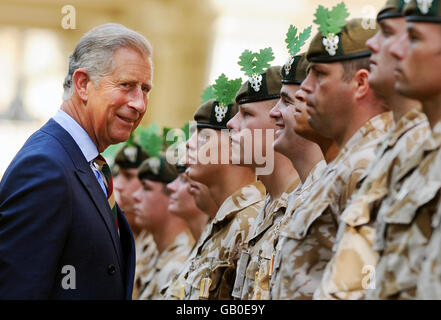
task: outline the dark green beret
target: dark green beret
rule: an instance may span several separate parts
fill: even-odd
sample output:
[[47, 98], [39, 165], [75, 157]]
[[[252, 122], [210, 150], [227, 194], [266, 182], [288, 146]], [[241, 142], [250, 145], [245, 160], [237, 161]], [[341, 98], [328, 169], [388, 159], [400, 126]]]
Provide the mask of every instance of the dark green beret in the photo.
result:
[[441, 23], [441, 14], [440, 10], [441, 8], [439, 0], [424, 0], [418, 1], [412, 0], [404, 6], [403, 12], [406, 18], [406, 21], [413, 22], [422, 22]]
[[250, 84], [250, 80], [244, 82], [236, 95], [235, 101], [238, 105], [242, 104], [262, 101], [280, 98], [281, 82], [281, 66], [272, 66], [267, 69], [263, 74], [258, 75], [258, 86], [254, 86]]
[[131, 145], [126, 145], [117, 153], [115, 157], [114, 164], [120, 168], [127, 169], [138, 168], [144, 160], [145, 160], [150, 156], [146, 152], [142, 150], [141, 146], [137, 144]]
[[226, 125], [229, 120], [234, 117], [238, 110], [237, 104], [231, 104], [227, 106], [224, 106], [214, 99], [210, 99], [201, 105], [196, 111], [194, 115], [194, 119], [197, 124], [197, 128], [209, 128], [217, 130], [227, 129]]
[[377, 21], [388, 18], [396, 18], [403, 17], [403, 15], [402, 10], [405, 4], [405, 0], [387, 0], [384, 6], [382, 7], [378, 13], [377, 17]]
[[308, 62], [305, 54], [295, 55], [295, 57], [289, 61], [281, 68], [282, 84], [293, 84], [300, 85], [307, 76], [307, 72]]
[[[328, 63], [369, 57], [371, 53], [366, 46], [366, 41], [373, 36], [379, 30], [377, 25], [375, 29], [363, 28], [362, 19], [352, 19], [348, 21], [347, 25], [343, 27], [342, 31], [338, 34], [333, 39], [328, 39], [327, 37], [323, 37], [321, 32], [318, 32], [312, 40], [307, 53], [307, 58], [309, 62]], [[332, 40], [337, 46], [335, 54], [331, 55], [325, 48], [325, 44], [323, 43], [327, 41]]]
[[175, 180], [178, 175], [178, 172], [176, 166], [168, 163], [164, 157], [150, 157], [144, 161], [141, 165], [138, 170], [138, 178], [142, 180], [143, 179], [151, 180], [156, 182], [169, 183], [174, 180]]

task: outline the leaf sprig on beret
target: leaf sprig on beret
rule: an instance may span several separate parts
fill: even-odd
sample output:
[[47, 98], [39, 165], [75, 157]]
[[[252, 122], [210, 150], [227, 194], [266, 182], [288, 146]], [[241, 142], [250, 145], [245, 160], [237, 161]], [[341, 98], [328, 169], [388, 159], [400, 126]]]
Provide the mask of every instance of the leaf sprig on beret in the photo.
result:
[[254, 53], [249, 50], [244, 51], [239, 58], [238, 64], [242, 67], [241, 69], [249, 78], [256, 74], [260, 74], [264, 73], [266, 69], [271, 65], [268, 63], [274, 60], [274, 56], [272, 48], [268, 47], [269, 48], [261, 49], [258, 53]]
[[298, 29], [292, 25], [290, 25], [288, 32], [287, 32], [285, 41], [287, 45], [287, 48], [291, 56], [293, 57], [299, 53], [302, 47], [308, 39], [310, 37], [311, 33], [312, 26], [308, 26], [310, 27], [304, 29], [302, 33], [298, 34]]
[[341, 32], [342, 28], [346, 25], [346, 18], [349, 17], [349, 13], [344, 2], [341, 2], [335, 6], [330, 10], [326, 8], [321, 5], [316, 10], [314, 23], [319, 24], [319, 30], [325, 38], [329, 34], [333, 34], [335, 35]]
[[240, 78], [235, 79], [230, 81], [225, 75], [226, 74], [221, 74], [216, 80], [214, 85], [212, 86], [213, 88], [215, 99], [222, 105], [227, 106], [233, 103], [237, 92], [240, 88], [242, 82]]
[[142, 149], [148, 153], [150, 157], [159, 157], [163, 148], [163, 138], [159, 134], [160, 130], [158, 125], [156, 123], [152, 123], [151, 125], [145, 128], [140, 127], [137, 129], [139, 136], [139, 143]]
[[215, 99], [215, 95], [213, 86], [208, 86], [203, 92], [200, 97], [201, 97], [201, 104], [203, 104], [209, 100], [211, 99]]

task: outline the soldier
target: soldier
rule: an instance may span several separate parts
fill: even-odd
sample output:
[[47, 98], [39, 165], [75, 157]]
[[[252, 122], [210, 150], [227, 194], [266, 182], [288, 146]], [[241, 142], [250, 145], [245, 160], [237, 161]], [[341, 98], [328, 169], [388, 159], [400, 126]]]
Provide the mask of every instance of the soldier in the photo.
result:
[[395, 87], [398, 92], [409, 98], [420, 100], [422, 104], [422, 110], [426, 115], [431, 128], [431, 135], [423, 144], [413, 157], [409, 159], [398, 180], [397, 186], [389, 191], [388, 197], [384, 199], [378, 213], [375, 246], [380, 256], [375, 275], [375, 288], [368, 291], [368, 298], [387, 299], [440, 298], [436, 289], [439, 284], [437, 264], [439, 260], [439, 237], [435, 234], [439, 233], [439, 207], [441, 180], [439, 164], [440, 160], [441, 132], [439, 99], [441, 94], [440, 74], [432, 71], [441, 65], [441, 27], [441, 9], [439, 1], [410, 1], [403, 10], [407, 23], [407, 32], [390, 46], [389, 51], [396, 60], [395, 75]]
[[144, 160], [149, 157], [147, 152], [143, 150], [139, 144], [134, 141], [137, 137], [134, 132], [127, 142], [115, 156], [113, 169], [116, 174], [114, 180], [115, 198], [123, 211], [132, 230], [135, 240], [136, 258], [136, 262], [134, 284], [132, 295], [132, 299], [136, 300], [139, 296], [139, 287], [140, 281], [139, 276], [141, 272], [147, 273], [152, 259], [157, 251], [155, 243], [151, 234], [144, 229], [140, 228], [135, 222], [134, 207], [135, 202], [132, 196], [134, 192], [141, 187], [141, 182], [138, 178], [138, 168]]
[[185, 220], [189, 227], [194, 239], [197, 241], [207, 224], [209, 217], [201, 209], [197, 207], [194, 197], [189, 193], [190, 179], [185, 173], [186, 166], [179, 165], [177, 168], [179, 174], [178, 177], [167, 185], [167, 189], [170, 194], [170, 199], [168, 208], [169, 212]]
[[326, 299], [338, 298], [343, 299], [360, 299], [364, 297], [365, 290], [373, 286], [368, 281], [373, 275], [378, 259], [378, 255], [373, 248], [377, 213], [383, 199], [387, 196], [389, 188], [394, 188], [397, 178], [403, 175], [403, 169], [418, 150], [420, 146], [428, 136], [430, 131], [426, 116], [420, 112], [420, 103], [403, 96], [394, 89], [394, 75], [395, 61], [388, 51], [391, 45], [406, 32], [406, 23], [400, 12], [403, 1], [389, 0], [378, 14], [377, 19], [380, 29], [375, 36], [367, 41], [367, 46], [371, 51], [369, 83], [375, 92], [386, 101], [393, 114], [395, 124], [376, 151], [376, 157], [370, 165], [359, 182], [360, 190], [351, 200], [342, 214], [335, 246], [335, 254], [325, 269], [320, 288], [316, 293], [315, 298]]
[[[232, 290], [235, 277], [237, 262], [245, 240], [249, 234], [258, 212], [262, 204], [265, 193], [265, 189], [262, 183], [257, 181], [253, 169], [231, 164], [229, 157], [229, 134], [225, 124], [237, 113], [237, 106], [232, 103], [238, 87], [232, 91], [234, 85], [231, 81], [227, 83], [230, 93], [226, 99], [217, 94], [219, 100], [211, 99], [201, 105], [195, 113], [194, 118], [197, 123], [197, 131], [192, 135], [187, 143], [187, 147], [189, 151], [189, 165], [187, 169], [187, 173], [191, 179], [207, 186], [213, 198], [220, 208], [204, 231], [177, 279], [168, 291], [171, 292], [179, 286], [180, 298], [189, 299], [231, 299]], [[211, 150], [211, 154], [217, 153], [215, 159], [207, 164], [202, 164], [201, 150]], [[217, 93], [224, 91], [221, 87]], [[226, 163], [222, 163], [226, 158]]]
[[291, 74], [283, 75], [282, 81], [281, 98], [278, 103], [271, 112], [271, 116], [273, 116], [280, 127], [281, 132], [275, 142], [275, 149], [288, 156], [299, 174], [302, 184], [298, 186], [294, 192], [289, 195], [286, 212], [281, 221], [279, 235], [267, 241], [273, 241], [275, 255], [270, 284], [270, 294], [279, 292], [280, 284], [280, 263], [283, 245], [287, 238], [286, 233], [287, 224], [295, 211], [304, 201], [309, 193], [319, 181], [327, 166], [336, 156], [338, 152], [338, 147], [334, 141], [319, 134], [316, 130], [312, 129], [308, 122], [308, 115], [306, 109], [306, 93], [300, 87], [301, 83], [306, 77], [308, 63], [306, 59], [306, 54], [298, 55], [296, 69], [295, 73]]
[[[275, 155], [269, 161], [273, 162], [273, 169], [271, 173], [258, 175], [259, 180], [264, 184], [267, 192], [264, 204], [260, 210], [252, 232], [246, 241], [246, 246], [241, 254], [239, 262], [232, 296], [241, 299], [269, 299], [268, 295], [262, 291], [268, 292], [268, 277], [260, 283], [256, 282], [258, 275], [257, 271], [262, 267], [267, 271], [272, 263], [272, 251], [263, 246], [261, 239], [268, 233], [277, 232], [278, 220], [285, 210], [287, 197], [299, 183], [299, 178], [290, 160], [282, 154], [269, 150], [273, 145], [267, 145], [268, 140], [273, 141], [276, 127], [274, 119], [270, 118], [269, 113], [278, 100], [281, 84], [280, 66], [273, 66], [261, 73], [262, 79], [261, 85], [256, 91], [249, 79], [244, 83], [234, 99], [239, 106], [239, 112], [227, 123], [227, 127], [232, 130], [232, 153], [235, 152], [234, 143], [238, 148], [240, 155], [232, 154], [232, 158], [236, 156], [240, 159], [239, 164], [250, 167], [255, 171], [260, 164], [257, 164], [256, 154]], [[252, 153], [248, 163], [244, 162], [247, 138], [254, 142], [248, 151]], [[262, 63], [256, 58], [256, 63]], [[259, 135], [255, 133], [259, 131]], [[263, 290], [259, 288], [263, 286]]]
[[274, 299], [311, 299], [320, 282], [325, 266], [331, 258], [340, 214], [343, 210], [349, 197], [356, 191], [356, 185], [370, 161], [374, 158], [374, 150], [388, 131], [392, 122], [391, 115], [384, 107], [384, 102], [374, 94], [368, 83], [370, 53], [364, 44], [376, 31], [362, 28], [361, 19], [354, 19], [346, 23], [345, 18], [349, 15], [344, 4], [340, 3], [331, 10], [318, 6], [315, 22], [320, 25], [319, 32], [313, 39], [307, 53], [307, 58], [310, 63], [308, 75], [301, 85], [301, 89], [306, 92], [307, 109], [310, 125], [321, 134], [335, 140], [340, 150], [336, 158], [329, 164], [320, 180], [308, 194], [293, 214], [285, 229], [284, 236], [285, 241], [281, 246], [278, 282], [271, 290]]
[[194, 240], [188, 227], [184, 220], [171, 214], [168, 210], [169, 202], [169, 195], [166, 189], [166, 184], [174, 180], [178, 174], [175, 166], [168, 163], [164, 157], [150, 157], [142, 163], [139, 169], [138, 176], [141, 181], [142, 185], [133, 195], [135, 202], [135, 219], [137, 223], [152, 233], [157, 249], [157, 253], [154, 258], [153, 267], [148, 274], [141, 275], [141, 282], [140, 295], [139, 299], [143, 300], [150, 299], [162, 299], [160, 292], [161, 287], [165, 285], [175, 276], [194, 244]]

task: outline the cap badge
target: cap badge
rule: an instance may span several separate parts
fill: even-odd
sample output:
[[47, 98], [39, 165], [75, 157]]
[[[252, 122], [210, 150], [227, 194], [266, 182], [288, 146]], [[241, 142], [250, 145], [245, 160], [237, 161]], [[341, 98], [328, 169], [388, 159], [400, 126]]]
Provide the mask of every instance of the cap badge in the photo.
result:
[[432, 6], [433, 0], [417, 0], [417, 4], [419, 9], [423, 14], [427, 14]]
[[124, 154], [128, 159], [129, 161], [133, 163], [136, 162], [137, 154], [137, 148], [132, 146], [129, 146], [124, 149]]

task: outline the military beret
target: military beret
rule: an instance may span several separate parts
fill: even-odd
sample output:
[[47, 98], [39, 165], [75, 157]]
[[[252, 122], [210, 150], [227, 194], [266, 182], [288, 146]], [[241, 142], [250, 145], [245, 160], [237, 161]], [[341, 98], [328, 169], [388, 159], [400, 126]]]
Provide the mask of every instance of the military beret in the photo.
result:
[[197, 127], [201, 129], [204, 128], [209, 128], [217, 130], [227, 129], [226, 123], [237, 113], [238, 109], [237, 105], [234, 103], [227, 106], [224, 106], [214, 99], [210, 99], [202, 104], [196, 111], [194, 115], [194, 119], [197, 123]]
[[257, 81], [249, 80], [243, 83], [236, 96], [235, 100], [237, 104], [240, 104], [256, 102], [280, 98], [281, 82], [281, 66], [272, 66], [267, 69], [264, 73], [256, 75]]
[[439, 0], [418, 0], [420, 1], [411, 0], [404, 6], [403, 10], [404, 16], [405, 14], [406, 21], [413, 22], [422, 22], [441, 23], [441, 8]]
[[169, 183], [174, 180], [175, 180], [178, 175], [178, 172], [176, 166], [168, 163], [164, 157], [150, 157], [143, 162], [140, 166], [138, 170], [138, 178], [142, 180], [143, 179], [151, 180], [156, 182]]
[[127, 169], [138, 168], [142, 162], [150, 156], [141, 148], [141, 146], [135, 143], [131, 145], [124, 145], [122, 149], [118, 151], [115, 157], [114, 164], [120, 168]]
[[377, 17], [377, 21], [388, 18], [396, 18], [403, 17], [403, 15], [402, 10], [405, 4], [405, 0], [387, 0], [384, 6], [382, 7], [378, 13]]
[[372, 29], [364, 28], [362, 24], [362, 19], [351, 19], [339, 34], [328, 34], [325, 38], [319, 31], [312, 40], [307, 53], [307, 58], [309, 62], [328, 63], [369, 57], [371, 53], [366, 46], [366, 41], [373, 36], [378, 30], [378, 28]]
[[294, 57], [290, 62], [286, 64], [281, 68], [282, 84], [293, 84], [300, 85], [307, 76], [307, 72], [308, 62], [305, 54], [301, 54]]

